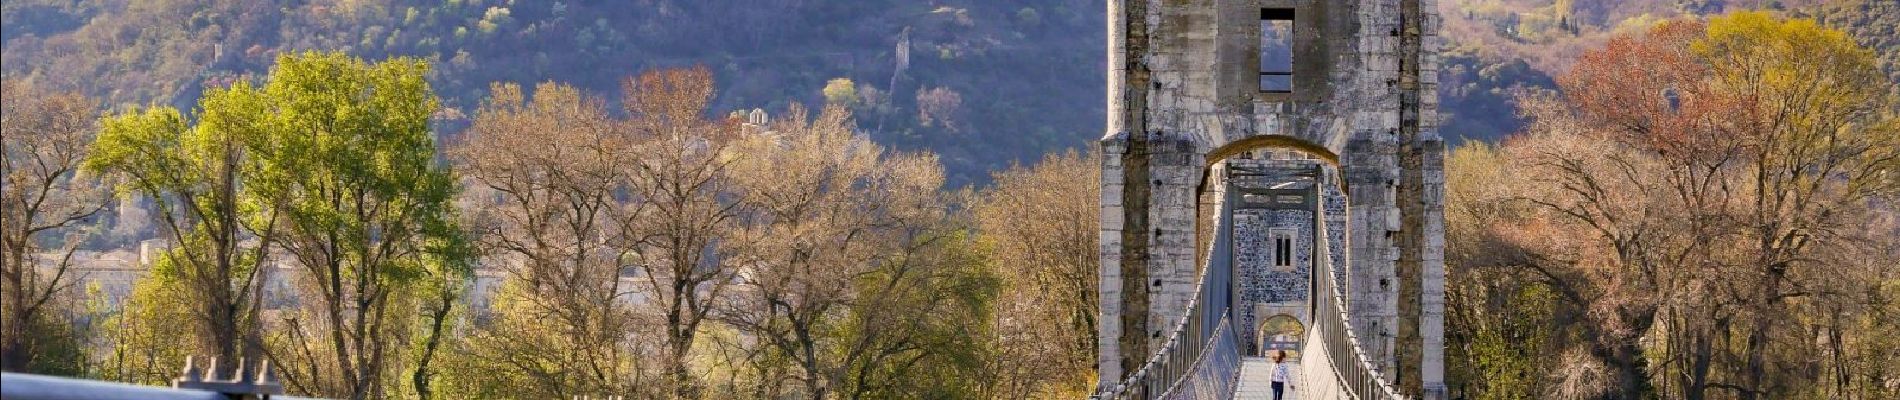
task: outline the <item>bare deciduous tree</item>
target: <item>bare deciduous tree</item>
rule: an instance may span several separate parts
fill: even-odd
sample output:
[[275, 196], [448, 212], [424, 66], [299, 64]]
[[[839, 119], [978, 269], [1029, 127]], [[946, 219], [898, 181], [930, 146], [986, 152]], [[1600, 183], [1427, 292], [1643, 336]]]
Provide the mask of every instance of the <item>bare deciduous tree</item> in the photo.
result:
[[[1865, 227], [1891, 213], [1896, 187], [1888, 174], [1900, 167], [1900, 131], [1885, 108], [1892, 100], [1869, 56], [1841, 34], [1816, 27], [1812, 22], [1779, 20], [1761, 13], [1739, 13], [1707, 22], [1671, 21], [1641, 33], [1612, 39], [1604, 48], [1584, 54], [1574, 70], [1559, 79], [1563, 94], [1521, 98], [1532, 127], [1500, 149], [1504, 172], [1486, 180], [1454, 179], [1448, 198], [1477, 203], [1448, 207], [1448, 226], [1467, 240], [1490, 240], [1483, 246], [1452, 245], [1450, 250], [1468, 266], [1497, 268], [1550, 286], [1584, 323], [1576, 334], [1606, 368], [1607, 379], [1579, 376], [1596, 368], [1572, 369], [1562, 380], [1615, 384], [1611, 397], [1640, 397], [1652, 392], [1683, 399], [1868, 395], [1850, 390], [1849, 358], [1813, 362], [1814, 355], [1858, 352], [1851, 343], [1899, 329], [1891, 324], [1852, 331], [1856, 318], [1822, 318], [1817, 315], [1882, 313], [1879, 298], [1894, 271], [1870, 266], [1869, 259], [1892, 260], [1890, 232]], [[1821, 371], [1829, 372], [1831, 385], [1815, 387]]]
[[624, 101], [631, 118], [626, 122], [638, 157], [622, 166], [629, 178], [625, 187], [627, 200], [617, 209], [615, 222], [626, 236], [617, 244], [628, 250], [628, 261], [640, 270], [641, 303], [660, 320], [663, 329], [666, 385], [677, 398], [698, 398], [701, 394], [697, 375], [693, 373], [688, 360], [702, 327], [713, 309], [715, 300], [724, 295], [738, 269], [730, 235], [741, 204], [729, 171], [736, 158], [729, 152], [739, 128], [735, 120], [711, 120], [705, 115], [714, 90], [711, 72], [703, 67], [648, 72], [624, 82]]
[[745, 247], [737, 261], [744, 286], [736, 291], [726, 311], [727, 321], [745, 333], [756, 336], [764, 348], [794, 364], [805, 396], [820, 400], [863, 388], [851, 383], [852, 367], [879, 356], [896, 355], [883, 339], [904, 332], [902, 324], [861, 323], [857, 331], [848, 335], [838, 331], [852, 312], [883, 318], [914, 311], [891, 309], [902, 286], [913, 285], [930, 265], [924, 253], [947, 237], [943, 222], [945, 209], [936, 194], [943, 177], [932, 156], [889, 153], [853, 132], [847, 111], [831, 106], [810, 122], [801, 108], [794, 108], [765, 132], [747, 139], [737, 169], [748, 209], [735, 243]]
[[71, 269], [74, 253], [82, 240], [74, 229], [104, 207], [107, 193], [96, 181], [77, 176], [97, 128], [93, 103], [79, 94], [47, 91], [24, 81], [9, 79], [0, 82], [0, 131], [4, 131], [4, 151], [0, 153], [0, 175], [4, 176], [4, 189], [0, 189], [0, 254], [0, 288], [4, 314], [0, 321], [0, 370], [26, 371], [40, 351], [34, 344], [46, 340], [34, 333], [34, 327], [44, 324], [49, 305], [59, 293], [75, 285], [81, 278]]
[[1096, 300], [1099, 179], [1088, 179], [1097, 171], [1100, 156], [1072, 152], [1046, 156], [1034, 167], [1017, 167], [994, 174], [994, 185], [977, 195], [971, 207], [980, 241], [1005, 284], [995, 312], [997, 364], [992, 370], [999, 398], [1040, 398], [1085, 396], [1094, 376]]
[[603, 102], [566, 85], [542, 84], [535, 89], [532, 103], [518, 85], [498, 84], [477, 116], [465, 142], [451, 151], [472, 188], [461, 199], [490, 267], [506, 271], [508, 279], [488, 317], [466, 340], [475, 350], [466, 355], [478, 361], [463, 367], [474, 370], [456, 372], [472, 386], [484, 381], [513, 383], [513, 391], [505, 393], [462, 393], [470, 395], [506, 395], [560, 398], [630, 392], [641, 383], [645, 372], [635, 369], [638, 355], [628, 282], [620, 278], [635, 268], [628, 264], [627, 232], [614, 220], [623, 205], [616, 193], [626, 187], [629, 178], [623, 168], [635, 155], [619, 121], [611, 118]]
[[927, 89], [921, 89], [917, 92], [916, 99], [918, 110], [918, 122], [924, 126], [941, 125], [944, 129], [955, 132], [959, 124], [957, 115], [960, 111], [962, 99], [959, 93], [946, 87], [938, 87]]

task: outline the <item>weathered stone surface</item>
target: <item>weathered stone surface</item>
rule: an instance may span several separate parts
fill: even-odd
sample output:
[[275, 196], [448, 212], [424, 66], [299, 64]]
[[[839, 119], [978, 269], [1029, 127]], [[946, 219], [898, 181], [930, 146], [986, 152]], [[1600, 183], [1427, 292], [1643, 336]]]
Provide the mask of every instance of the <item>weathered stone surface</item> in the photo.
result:
[[[1104, 145], [1100, 377], [1110, 383], [1138, 364], [1148, 342], [1163, 340], [1190, 300], [1210, 219], [1199, 209], [1218, 182], [1203, 182], [1210, 169], [1209, 153], [1255, 158], [1286, 158], [1286, 153], [1249, 151], [1254, 136], [1291, 138], [1308, 157], [1336, 164], [1325, 179], [1344, 182], [1345, 192], [1321, 193], [1322, 222], [1328, 225], [1329, 258], [1342, 270], [1351, 324], [1379, 368], [1405, 381], [1404, 390], [1428, 398], [1442, 397], [1443, 295], [1443, 143], [1437, 131], [1437, 0], [1109, 0], [1108, 128]], [[1294, 10], [1293, 94], [1260, 91], [1260, 9]], [[1124, 332], [1126, 325], [1141, 325], [1141, 332]]]

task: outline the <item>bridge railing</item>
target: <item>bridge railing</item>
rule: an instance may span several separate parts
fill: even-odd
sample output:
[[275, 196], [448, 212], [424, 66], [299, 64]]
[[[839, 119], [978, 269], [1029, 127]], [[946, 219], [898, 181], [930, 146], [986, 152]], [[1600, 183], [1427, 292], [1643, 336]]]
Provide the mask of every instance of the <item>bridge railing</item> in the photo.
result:
[[[1226, 374], [1226, 390], [1231, 393], [1239, 364], [1237, 339], [1228, 322], [1227, 315], [1231, 303], [1232, 277], [1229, 246], [1230, 234], [1223, 229], [1217, 229], [1208, 257], [1197, 279], [1195, 297], [1191, 299], [1186, 313], [1170, 332], [1167, 339], [1141, 367], [1116, 384], [1103, 386], [1091, 399], [1157, 399], [1166, 396], [1194, 374], [1212, 355], [1216, 362], [1231, 364], [1211, 366]], [[1219, 214], [1221, 227], [1231, 223], [1231, 218], [1225, 211], [1226, 203], [1222, 202]]]
[[1155, 397], [1165, 399], [1194, 399], [1225, 398], [1231, 396], [1237, 387], [1241, 362], [1238, 335], [1228, 316], [1223, 316], [1215, 326], [1208, 342], [1200, 353], [1200, 358], [1190, 366], [1186, 374], [1174, 383], [1172, 387]]
[[[1361, 347], [1361, 342], [1347, 324], [1347, 312], [1344, 294], [1338, 284], [1339, 280], [1329, 252], [1320, 251], [1321, 256], [1315, 258], [1318, 275], [1314, 280], [1315, 323], [1309, 325], [1307, 337], [1321, 339], [1324, 356], [1338, 382], [1352, 399], [1384, 399], [1398, 400], [1407, 398], [1396, 391], [1372, 365]], [[1326, 223], [1316, 224], [1316, 248], [1329, 249]]]
[[1210, 316], [1217, 317], [1214, 324], [1206, 324], [1206, 302], [1195, 301], [1195, 305], [1163, 346], [1138, 370], [1114, 386], [1107, 387], [1090, 398], [1103, 400], [1136, 399], [1156, 399], [1166, 397], [1192, 378], [1225, 377], [1210, 380], [1223, 386], [1215, 386], [1231, 393], [1239, 365], [1238, 340], [1225, 314], [1225, 304], [1215, 305], [1223, 311]]

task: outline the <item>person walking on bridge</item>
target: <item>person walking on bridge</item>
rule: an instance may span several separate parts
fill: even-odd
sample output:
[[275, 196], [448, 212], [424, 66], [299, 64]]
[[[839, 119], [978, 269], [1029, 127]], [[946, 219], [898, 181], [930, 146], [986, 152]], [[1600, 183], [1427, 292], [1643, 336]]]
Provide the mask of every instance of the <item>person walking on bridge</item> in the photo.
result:
[[1282, 400], [1284, 391], [1292, 387], [1289, 382], [1290, 370], [1290, 366], [1284, 363], [1286, 355], [1284, 350], [1280, 350], [1275, 353], [1273, 360], [1273, 366], [1271, 376], [1271, 388], [1273, 395], [1273, 400]]

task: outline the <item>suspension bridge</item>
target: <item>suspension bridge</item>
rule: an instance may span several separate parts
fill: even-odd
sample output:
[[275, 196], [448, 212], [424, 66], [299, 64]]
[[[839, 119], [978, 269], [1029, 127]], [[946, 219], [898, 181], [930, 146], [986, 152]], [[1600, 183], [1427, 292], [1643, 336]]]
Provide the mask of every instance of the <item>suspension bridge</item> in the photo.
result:
[[[1350, 225], [1343, 214], [1346, 198], [1333, 165], [1311, 160], [1228, 160], [1213, 171], [1220, 189], [1213, 193], [1216, 222], [1186, 315], [1168, 331], [1167, 338], [1141, 367], [1120, 381], [1103, 386], [1096, 399], [1269, 399], [1273, 364], [1268, 357], [1276, 353], [1287, 354], [1292, 373], [1286, 399], [1404, 399], [1375, 368], [1348, 324], [1340, 270], [1345, 268], [1343, 232]], [[1277, 311], [1306, 316], [1310, 324], [1297, 324], [1292, 332], [1267, 330], [1260, 314]], [[1247, 309], [1236, 304], [1272, 306]]]
[[1436, 0], [1108, 0], [1107, 5], [1107, 127], [1102, 139], [1098, 351], [1096, 399], [1197, 399], [1270, 398], [1276, 365], [1266, 357], [1285, 353], [1290, 399], [1444, 399], [1443, 143], [1437, 110], [1438, 21]]

